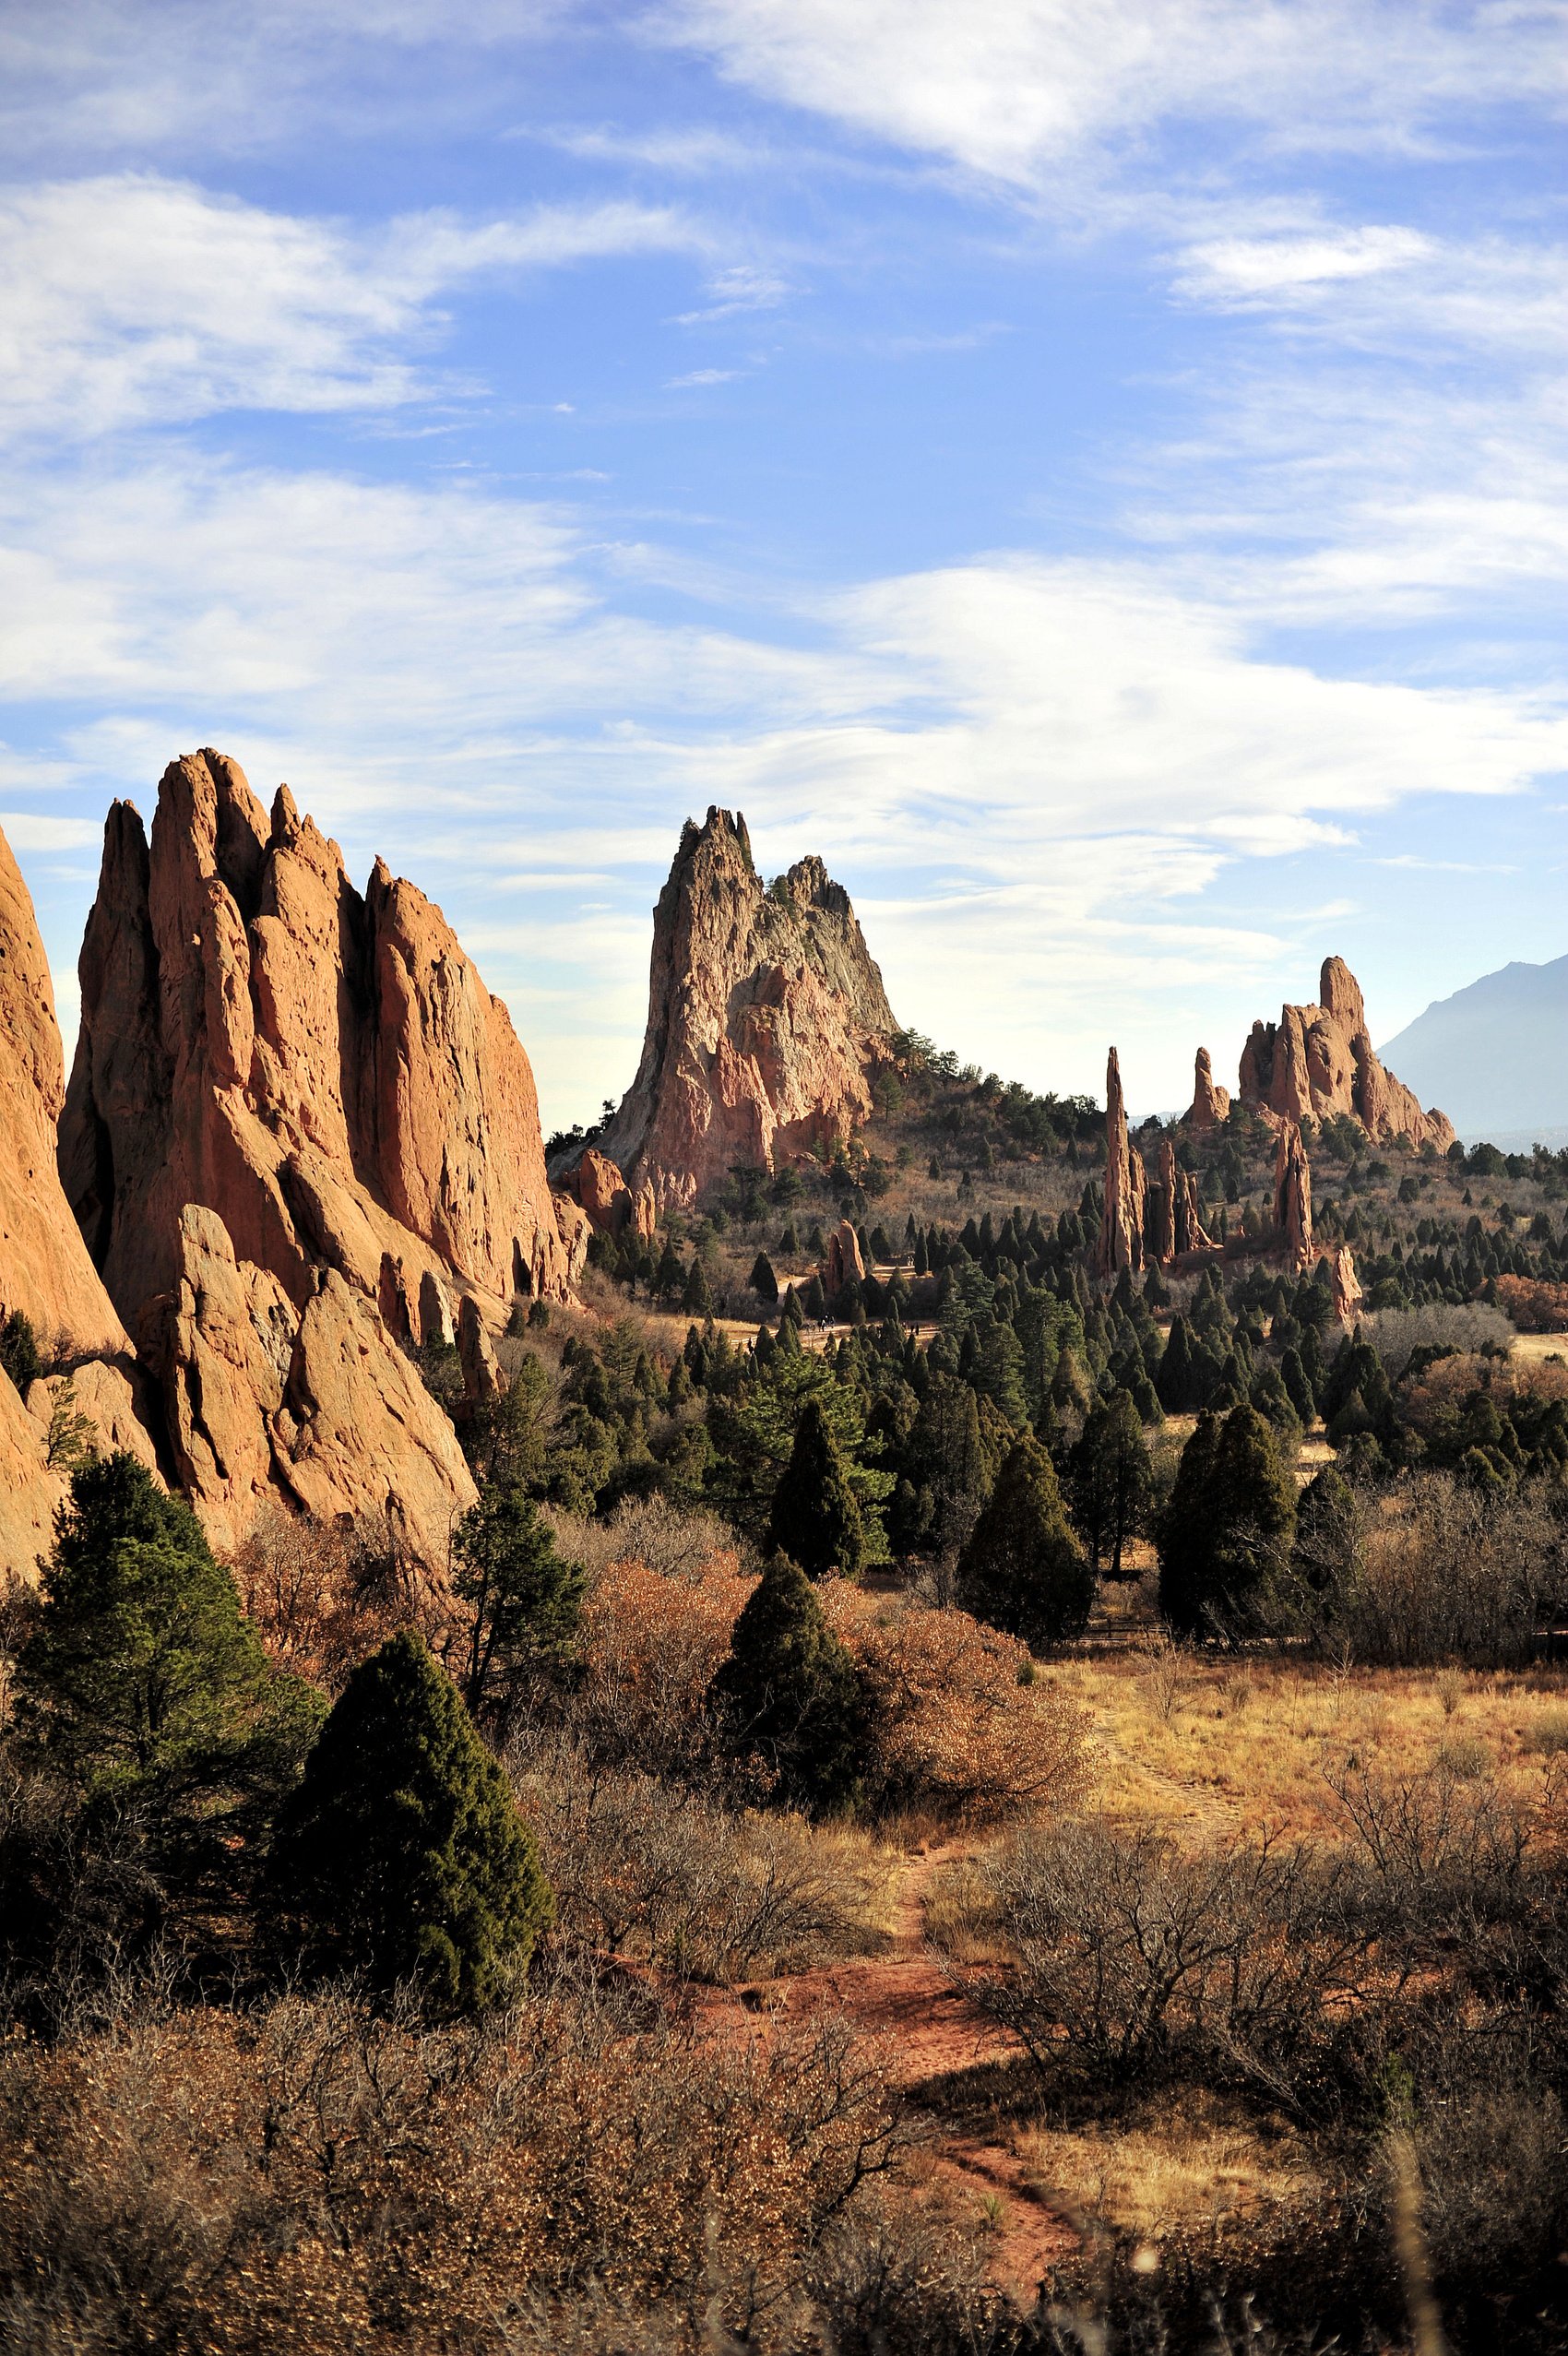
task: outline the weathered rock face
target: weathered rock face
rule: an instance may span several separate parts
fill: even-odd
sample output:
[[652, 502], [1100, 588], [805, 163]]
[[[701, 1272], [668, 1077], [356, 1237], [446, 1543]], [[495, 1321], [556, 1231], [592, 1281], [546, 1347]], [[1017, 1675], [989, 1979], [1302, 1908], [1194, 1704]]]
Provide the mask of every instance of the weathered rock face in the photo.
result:
[[852, 1223], [846, 1218], [828, 1234], [826, 1253], [822, 1270], [824, 1286], [830, 1298], [837, 1295], [849, 1280], [863, 1281], [866, 1270], [858, 1234]]
[[591, 1147], [585, 1149], [569, 1181], [576, 1204], [586, 1213], [594, 1232], [619, 1234], [629, 1227], [639, 1239], [647, 1240], [657, 1226], [657, 1206], [652, 1186], [646, 1179], [634, 1195], [617, 1164]]
[[1338, 1322], [1343, 1325], [1352, 1323], [1365, 1296], [1356, 1271], [1352, 1252], [1348, 1244], [1342, 1244], [1322, 1255], [1328, 1261], [1335, 1314]]
[[1229, 1116], [1230, 1099], [1228, 1091], [1217, 1086], [1214, 1080], [1209, 1050], [1201, 1046], [1196, 1052], [1194, 1072], [1194, 1088], [1193, 1102], [1185, 1117], [1186, 1123], [1194, 1129], [1211, 1129], [1222, 1124]]
[[1163, 1266], [1185, 1253], [1215, 1249], [1213, 1242], [1203, 1226], [1194, 1176], [1178, 1164], [1172, 1141], [1167, 1135], [1160, 1143], [1158, 1177], [1147, 1183], [1146, 1193], [1146, 1250], [1148, 1260]]
[[689, 822], [654, 915], [648, 1025], [637, 1076], [603, 1136], [602, 1149], [625, 1173], [633, 1192], [650, 1186], [658, 1208], [688, 1205], [735, 1166], [771, 1170], [815, 1147], [840, 1142], [872, 1110], [872, 1081], [897, 1026], [847, 894], [813, 856], [766, 888], [754, 865], [743, 819], [712, 807], [702, 828]]
[[1453, 1125], [1440, 1111], [1424, 1111], [1412, 1092], [1384, 1068], [1372, 1050], [1360, 986], [1342, 959], [1331, 957], [1323, 962], [1318, 1005], [1283, 1006], [1279, 1024], [1254, 1023], [1240, 1062], [1240, 1101], [1273, 1119], [1298, 1122], [1343, 1114], [1358, 1119], [1372, 1139], [1384, 1142], [1403, 1136], [1418, 1148], [1430, 1142], [1441, 1152], [1455, 1141]]
[[1314, 1256], [1310, 1169], [1299, 1124], [1287, 1120], [1280, 1127], [1277, 1149], [1272, 1220], [1291, 1266], [1300, 1273], [1312, 1266]]
[[1143, 1160], [1130, 1143], [1116, 1048], [1111, 1047], [1108, 1057], [1106, 1128], [1107, 1158], [1100, 1228], [1096, 1249], [1096, 1266], [1102, 1276], [1114, 1277], [1125, 1270], [1135, 1273], [1143, 1269], [1146, 1181]]
[[25, 1313], [42, 1342], [71, 1359], [129, 1354], [129, 1340], [86, 1248], [59, 1180], [55, 1157], [56, 1126], [65, 1097], [63, 1057], [50, 976], [30, 895], [4, 837], [0, 834], [0, 1087], [6, 1112], [0, 1130], [0, 1309]]
[[324, 1271], [302, 1314], [276, 1275], [237, 1257], [227, 1228], [215, 1210], [192, 1203], [180, 1215], [180, 1272], [172, 1291], [147, 1303], [140, 1328], [144, 1357], [161, 1383], [176, 1474], [218, 1547], [228, 1550], [246, 1537], [265, 1504], [281, 1499], [327, 1521], [349, 1518], [373, 1542], [392, 1543], [405, 1558], [434, 1573], [446, 1570], [451, 1525], [477, 1494], [452, 1426], [387, 1331], [376, 1309], [335, 1270]]
[[172, 764], [161, 781], [150, 843], [129, 803], [110, 810], [101, 883], [81, 953], [82, 1026], [60, 1132], [60, 1170], [84, 1238], [123, 1316], [134, 1325], [148, 1299], [174, 1291], [183, 1267], [182, 1212], [192, 1202], [220, 1212], [239, 1261], [270, 1274], [300, 1312], [325, 1267], [373, 1301], [388, 1286], [413, 1300], [426, 1273], [481, 1293], [499, 1311], [517, 1290], [559, 1294], [568, 1289], [567, 1260], [548, 1192], [532, 1074], [504, 1007], [488, 994], [437, 910], [378, 863], [363, 898], [348, 881], [339, 853], [280, 788], [268, 820], [236, 765], [209, 750]]

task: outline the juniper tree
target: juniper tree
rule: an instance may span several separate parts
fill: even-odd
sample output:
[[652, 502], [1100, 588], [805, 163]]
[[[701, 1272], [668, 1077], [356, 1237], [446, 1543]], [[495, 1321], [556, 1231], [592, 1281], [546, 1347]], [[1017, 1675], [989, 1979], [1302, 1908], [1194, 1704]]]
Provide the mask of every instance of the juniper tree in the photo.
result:
[[801, 1414], [790, 1458], [774, 1491], [769, 1529], [772, 1543], [812, 1578], [836, 1569], [847, 1577], [857, 1577], [866, 1560], [866, 1532], [860, 1506], [851, 1485], [844, 1456], [816, 1398], [809, 1398]]
[[520, 1481], [504, 1479], [488, 1484], [457, 1523], [453, 1535], [453, 1593], [470, 1613], [462, 1659], [461, 1678], [464, 1700], [472, 1716], [491, 1723], [504, 1739], [530, 1687], [543, 1672], [560, 1667], [572, 1656], [587, 1579], [581, 1565], [560, 1555], [553, 1532]]
[[766, 1254], [759, 1251], [753, 1265], [749, 1280], [751, 1289], [764, 1301], [771, 1304], [778, 1302], [779, 1291], [776, 1275]]
[[959, 1557], [956, 1584], [956, 1600], [978, 1617], [1038, 1647], [1077, 1633], [1086, 1625], [1094, 1593], [1094, 1575], [1066, 1521], [1054, 1469], [1038, 1442], [1027, 1435], [1017, 1440], [1003, 1461], [992, 1493]]
[[795, 1564], [780, 1554], [772, 1559], [735, 1622], [730, 1654], [714, 1675], [708, 1703], [722, 1745], [736, 1756], [760, 1758], [779, 1800], [817, 1812], [832, 1811], [851, 1802], [859, 1779], [866, 1731], [866, 1707], [851, 1657], [828, 1624], [808, 1579]]
[[1181, 1634], [1237, 1633], [1268, 1607], [1270, 1592], [1285, 1566], [1296, 1517], [1296, 1485], [1270, 1426], [1251, 1405], [1235, 1406], [1223, 1419], [1204, 1412], [1184, 1451], [1159, 1533], [1159, 1606], [1164, 1616]]
[[1069, 1460], [1068, 1494], [1075, 1524], [1087, 1548], [1091, 1565], [1098, 1571], [1106, 1558], [1109, 1577], [1121, 1579], [1126, 1542], [1145, 1529], [1153, 1493], [1153, 1473], [1138, 1409], [1128, 1389], [1119, 1388], [1092, 1406]]
[[279, 1824], [267, 1878], [271, 1933], [280, 1957], [298, 1955], [310, 1970], [357, 1970], [381, 1993], [409, 1982], [440, 2009], [481, 2009], [507, 1993], [552, 1916], [552, 1898], [531, 1836], [518, 1815], [501, 1769], [481, 1742], [456, 1687], [416, 1633], [403, 1630], [355, 1670], [327, 1720]]

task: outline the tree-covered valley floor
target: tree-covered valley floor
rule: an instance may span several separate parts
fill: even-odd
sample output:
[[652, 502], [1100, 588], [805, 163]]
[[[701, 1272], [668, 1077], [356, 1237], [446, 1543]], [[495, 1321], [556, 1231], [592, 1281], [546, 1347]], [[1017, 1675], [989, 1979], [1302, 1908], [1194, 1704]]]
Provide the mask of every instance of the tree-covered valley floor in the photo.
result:
[[[1321, 1232], [1351, 1240], [1369, 1300], [1358, 1332], [1336, 1329], [1324, 1286], [1258, 1258], [1196, 1278], [1097, 1280], [1099, 1115], [994, 1085], [914, 1043], [868, 1132], [840, 1159], [770, 1179], [752, 1171], [652, 1243], [603, 1243], [575, 1310], [518, 1302], [495, 1396], [466, 1392], [455, 1351], [419, 1353], [480, 1482], [444, 1584], [418, 1580], [374, 1534], [267, 1517], [229, 1564], [135, 1467], [77, 1456], [74, 1501], [42, 1583], [6, 1599], [0, 1805], [0, 2350], [427, 2350], [1014, 2356], [1039, 2350], [1398, 2347], [1430, 2295], [1457, 2347], [1560, 2348], [1568, 2271], [1565, 1527], [1568, 1165], [1559, 1156], [1421, 1158], [1336, 1126], [1310, 1140]], [[1262, 1228], [1272, 1140], [1246, 1119], [1181, 1145], [1213, 1227]], [[822, 1245], [849, 1219], [868, 1276], [817, 1300]], [[25, 1382], [34, 1338], [6, 1327], [0, 1364]]]

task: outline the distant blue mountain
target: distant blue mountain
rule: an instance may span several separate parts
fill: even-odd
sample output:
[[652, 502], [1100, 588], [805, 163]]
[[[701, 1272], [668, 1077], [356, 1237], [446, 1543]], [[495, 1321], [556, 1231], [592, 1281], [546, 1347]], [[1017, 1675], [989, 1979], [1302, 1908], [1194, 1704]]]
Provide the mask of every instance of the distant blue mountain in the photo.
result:
[[1423, 1102], [1442, 1108], [1466, 1140], [1549, 1141], [1545, 1132], [1568, 1128], [1568, 955], [1544, 964], [1511, 963], [1431, 1006], [1377, 1051], [1385, 1064]]

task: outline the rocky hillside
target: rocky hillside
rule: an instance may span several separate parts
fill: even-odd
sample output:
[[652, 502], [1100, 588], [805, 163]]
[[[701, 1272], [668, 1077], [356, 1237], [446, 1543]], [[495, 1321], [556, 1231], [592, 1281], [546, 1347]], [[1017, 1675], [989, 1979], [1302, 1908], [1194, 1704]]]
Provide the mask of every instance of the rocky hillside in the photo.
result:
[[743, 818], [711, 807], [701, 828], [689, 821], [654, 913], [648, 1022], [637, 1076], [600, 1142], [635, 1193], [647, 1184], [660, 1208], [690, 1205], [738, 1166], [769, 1172], [814, 1149], [839, 1145], [872, 1111], [872, 1082], [897, 1026], [848, 895], [811, 856], [766, 886], [754, 867]]

